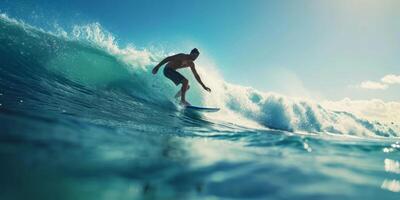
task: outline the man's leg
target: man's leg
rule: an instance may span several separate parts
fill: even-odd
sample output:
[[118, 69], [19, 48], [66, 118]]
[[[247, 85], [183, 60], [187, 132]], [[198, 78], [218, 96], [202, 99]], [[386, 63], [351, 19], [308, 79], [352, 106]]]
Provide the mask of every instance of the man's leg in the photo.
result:
[[184, 79], [183, 83], [182, 81], [181, 96], [181, 103], [185, 105], [190, 105], [186, 100], [185, 98], [186, 92], [188, 89], [189, 83], [188, 85], [189, 81], [186, 79]]
[[[181, 97], [182, 89], [181, 89], [176, 93], [175, 98]], [[188, 84], [186, 92], [187, 91], [190, 89], [190, 84], [189, 86]]]

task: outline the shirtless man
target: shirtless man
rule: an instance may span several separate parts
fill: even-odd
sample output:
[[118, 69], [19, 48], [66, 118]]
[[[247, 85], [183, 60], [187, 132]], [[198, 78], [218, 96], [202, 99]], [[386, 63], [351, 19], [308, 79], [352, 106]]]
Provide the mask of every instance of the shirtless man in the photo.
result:
[[185, 100], [186, 91], [190, 88], [188, 80], [182, 75], [175, 70], [188, 67], [190, 67], [196, 79], [202, 86], [206, 91], [211, 92], [211, 89], [205, 86], [197, 72], [195, 66], [193, 62], [200, 54], [198, 50], [195, 48], [188, 54], [184, 54], [182, 53], [171, 56], [164, 59], [157, 65], [153, 69], [151, 73], [156, 74], [159, 69], [162, 65], [166, 64], [166, 65], [163, 71], [164, 75], [172, 81], [177, 85], [182, 84], [181, 90], [175, 95], [176, 98], [181, 96], [181, 104], [186, 106], [190, 104]]

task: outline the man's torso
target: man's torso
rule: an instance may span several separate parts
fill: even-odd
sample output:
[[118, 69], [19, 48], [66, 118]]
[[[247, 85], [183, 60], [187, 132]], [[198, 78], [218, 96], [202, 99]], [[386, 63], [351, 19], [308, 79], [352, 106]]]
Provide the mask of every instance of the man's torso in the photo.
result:
[[167, 67], [174, 70], [183, 68], [188, 67], [194, 62], [190, 59], [189, 55], [183, 54], [178, 54], [174, 56], [173, 60], [167, 63], [166, 66]]

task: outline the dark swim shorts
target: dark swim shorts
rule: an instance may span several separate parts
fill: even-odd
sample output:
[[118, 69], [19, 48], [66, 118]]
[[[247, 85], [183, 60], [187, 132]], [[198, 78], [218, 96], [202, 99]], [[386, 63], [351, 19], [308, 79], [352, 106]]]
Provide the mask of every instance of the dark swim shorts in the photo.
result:
[[181, 83], [185, 80], [185, 77], [176, 71], [170, 68], [166, 67], [165, 67], [163, 71], [164, 75], [171, 80], [177, 85]]

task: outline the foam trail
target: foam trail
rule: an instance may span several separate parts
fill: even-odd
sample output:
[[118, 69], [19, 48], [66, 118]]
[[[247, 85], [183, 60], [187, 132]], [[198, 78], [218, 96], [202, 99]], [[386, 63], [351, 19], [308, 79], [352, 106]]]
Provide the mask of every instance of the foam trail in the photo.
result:
[[[252, 121], [251, 126], [256, 127], [255, 123], [264, 127], [294, 132], [323, 133], [346, 135], [361, 137], [400, 137], [400, 130], [398, 116], [400, 109], [397, 102], [390, 102], [386, 103], [380, 100], [362, 101], [352, 101], [348, 99], [343, 101], [336, 102], [330, 101], [325, 101], [320, 103], [310, 100], [298, 98], [292, 98], [279, 94], [267, 92], [262, 92], [250, 87], [245, 87], [225, 82], [215, 69], [215, 65], [208, 60], [206, 63], [199, 63], [201, 67], [200, 72], [207, 75], [203, 76], [206, 82], [212, 84], [213, 94], [209, 95], [203, 92], [203, 103], [208, 106], [217, 106], [223, 108], [220, 113], [219, 117], [230, 121], [239, 115]], [[371, 104], [375, 105], [375, 116], [383, 115], [385, 117], [373, 117], [363, 114]], [[354, 109], [343, 109], [344, 105], [360, 105]]]

